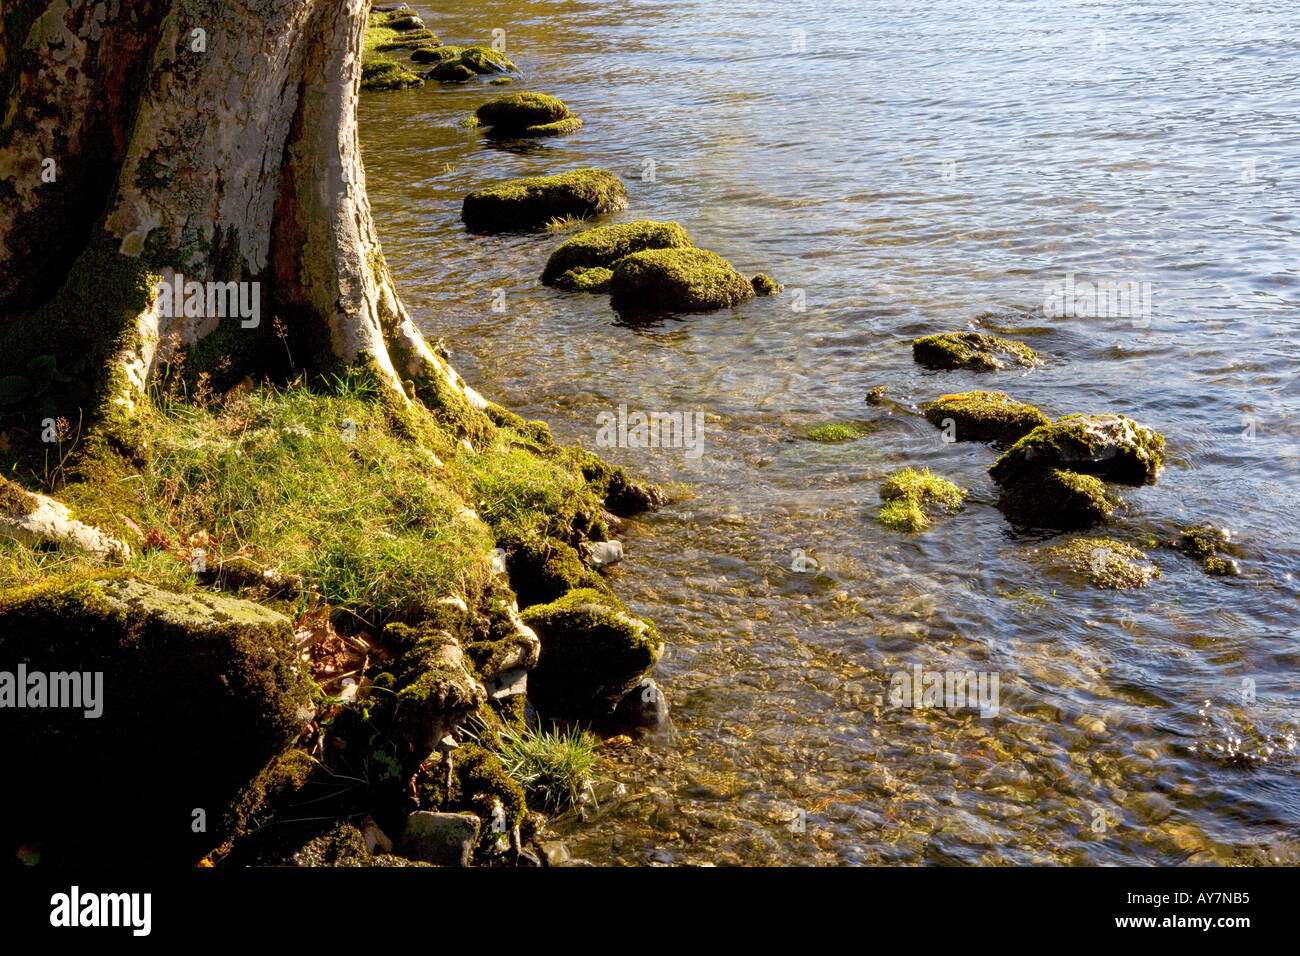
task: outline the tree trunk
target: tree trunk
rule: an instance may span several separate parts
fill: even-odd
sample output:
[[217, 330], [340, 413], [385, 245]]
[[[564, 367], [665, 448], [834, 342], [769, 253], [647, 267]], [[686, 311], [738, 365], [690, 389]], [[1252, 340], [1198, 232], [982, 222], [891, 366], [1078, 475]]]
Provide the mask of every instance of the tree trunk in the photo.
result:
[[[86, 410], [100, 417], [132, 412], [153, 376], [183, 349], [187, 373], [207, 372], [218, 385], [252, 372], [323, 372], [365, 364], [386, 388], [434, 406], [486, 405], [427, 344], [404, 310], [384, 262], [367, 198], [355, 119], [368, 0], [251, 0], [236, 5], [210, 0], [19, 0], [0, 25], [0, 371], [19, 394], [28, 364], [83, 371], [96, 388]], [[172, 295], [178, 273], [185, 283], [240, 283], [249, 308], [231, 316], [223, 291], [193, 299], [194, 286], [183, 287], [188, 309]]]

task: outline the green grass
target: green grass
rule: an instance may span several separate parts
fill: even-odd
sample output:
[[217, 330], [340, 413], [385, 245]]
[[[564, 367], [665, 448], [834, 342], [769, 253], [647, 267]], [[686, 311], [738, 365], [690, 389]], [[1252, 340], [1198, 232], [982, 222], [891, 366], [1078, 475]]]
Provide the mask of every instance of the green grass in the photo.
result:
[[[218, 402], [207, 396], [180, 398], [155, 393], [153, 405], [140, 416], [148, 423], [149, 463], [133, 474], [110, 474], [53, 490], [77, 517], [131, 543], [130, 568], [155, 581], [181, 587], [197, 586], [189, 563], [194, 549], [202, 547], [208, 564], [239, 554], [266, 568], [302, 577], [309, 593], [299, 600], [349, 608], [370, 622], [420, 619], [443, 597], [457, 593], [472, 604], [493, 579], [488, 556], [501, 538], [565, 533], [575, 513], [600, 514], [600, 503], [575, 459], [554, 447], [535, 445], [538, 435], [519, 419], [519, 429], [490, 426], [490, 438], [471, 449], [428, 412], [417, 408], [419, 439], [364, 375], [335, 378], [322, 392], [298, 383], [284, 388], [258, 387]], [[79, 553], [0, 542], [0, 589], [90, 567], [94, 559]]]
[[589, 732], [577, 729], [562, 731], [554, 727], [550, 731], [528, 730], [520, 732], [508, 728], [501, 733], [498, 754], [509, 775], [523, 785], [528, 796], [529, 806], [542, 808], [550, 812], [559, 812], [578, 804], [584, 793], [590, 792], [596, 780], [595, 771], [599, 759], [596, 753], [597, 739]]

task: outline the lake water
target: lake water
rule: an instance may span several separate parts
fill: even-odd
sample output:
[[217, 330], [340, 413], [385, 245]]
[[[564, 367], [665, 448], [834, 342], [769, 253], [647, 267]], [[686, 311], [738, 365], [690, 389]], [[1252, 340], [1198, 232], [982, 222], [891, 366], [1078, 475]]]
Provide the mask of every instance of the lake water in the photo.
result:
[[[595, 447], [598, 413], [618, 409], [704, 413], [703, 451], [603, 448], [605, 456], [655, 481], [687, 485], [676, 503], [630, 527], [616, 590], [661, 628], [669, 647], [656, 673], [671, 699], [675, 730], [618, 766], [629, 795], [567, 830], [572, 852], [602, 863], [1300, 863], [1300, 685], [1300, 508], [1300, 189], [1300, 50], [1293, 4], [1180, 2], [823, 2], [808, 10], [776, 1], [485, 2], [413, 4], [446, 43], [488, 43], [500, 28], [526, 88], [560, 96], [587, 123], [578, 134], [521, 146], [494, 144], [459, 120], [502, 89], [483, 82], [362, 96], [360, 117], [371, 204], [404, 303], [474, 387], [523, 415], [548, 420], [558, 441]], [[1156, 486], [1121, 491], [1127, 507], [1105, 534], [1144, 548], [1163, 573], [1141, 591], [1100, 591], [1044, 562], [1044, 540], [1014, 536], [993, 504], [989, 446], [945, 443], [914, 405], [967, 388], [997, 388], [1055, 415], [1117, 410], [1166, 434], [1170, 459]], [[604, 296], [557, 293], [536, 280], [559, 235], [469, 237], [458, 219], [463, 194], [491, 181], [591, 165], [618, 172], [632, 204], [614, 220], [673, 220], [748, 275], [764, 270], [787, 285], [784, 295], [643, 328], [620, 324]], [[911, 361], [911, 338], [973, 325], [1029, 342], [1048, 361], [1034, 371], [928, 373]], [[965, 509], [916, 535], [896, 534], [875, 521], [880, 477], [903, 465], [926, 466], [971, 490]], [[915, 668], [998, 674], [999, 713], [890, 707], [891, 676]], [[1066, 280], [1150, 283], [1151, 314], [1046, 316], [1044, 291]], [[1242, 578], [1209, 578], [1191, 558], [1147, 544], [1174, 526], [1202, 521], [1231, 529], [1242, 550]], [[859, 420], [865, 437], [838, 445], [801, 439], [811, 424]], [[884, 385], [891, 404], [868, 404], [868, 390]]]

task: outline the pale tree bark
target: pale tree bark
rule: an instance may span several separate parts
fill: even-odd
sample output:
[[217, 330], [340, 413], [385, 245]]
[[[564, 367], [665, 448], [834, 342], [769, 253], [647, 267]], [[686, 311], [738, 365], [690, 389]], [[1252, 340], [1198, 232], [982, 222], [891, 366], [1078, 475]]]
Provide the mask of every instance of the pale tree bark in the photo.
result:
[[[392, 391], [433, 404], [462, 403], [481, 410], [486, 404], [426, 342], [403, 308], [383, 259], [369, 205], [355, 117], [360, 87], [360, 54], [369, 0], [20, 0], [0, 26], [0, 81], [5, 105], [0, 132], [0, 371], [49, 352], [65, 364], [87, 357], [102, 400], [130, 412], [155, 372], [181, 347], [232, 378], [271, 356], [288, 354], [297, 370], [322, 371], [364, 363]], [[179, 272], [187, 282], [258, 282], [261, 295], [258, 326], [240, 316], [178, 315], [156, 291]]]

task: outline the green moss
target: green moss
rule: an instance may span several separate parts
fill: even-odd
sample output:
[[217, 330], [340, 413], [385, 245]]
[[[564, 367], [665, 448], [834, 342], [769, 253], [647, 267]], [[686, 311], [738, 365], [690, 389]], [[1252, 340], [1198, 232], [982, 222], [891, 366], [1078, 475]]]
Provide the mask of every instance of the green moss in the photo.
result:
[[503, 544], [507, 551], [507, 566], [512, 587], [522, 607], [554, 601], [570, 590], [586, 588], [610, 594], [609, 587], [600, 575], [585, 565], [574, 548], [554, 538], [540, 539], [535, 537]]
[[1203, 561], [1203, 569], [1209, 576], [1240, 576], [1240, 569], [1236, 561], [1230, 558], [1225, 558], [1217, 556], [1208, 556]]
[[988, 471], [998, 484], [1012, 484], [1029, 479], [1038, 471], [1058, 467], [1125, 484], [1140, 485], [1154, 482], [1164, 462], [1164, 436], [1121, 415], [1066, 416], [1051, 424], [1038, 427], [1019, 440], [1000, 457]]
[[526, 127], [515, 134], [522, 137], [535, 138], [564, 135], [574, 132], [582, 128], [583, 122], [579, 117], [569, 116], [554, 122]]
[[592, 293], [607, 293], [611, 282], [613, 273], [610, 269], [599, 267], [583, 269], [571, 269], [564, 273], [554, 285], [577, 292]]
[[0, 477], [0, 514], [12, 518], [21, 518], [35, 510], [36, 499], [24, 489], [5, 478]]
[[860, 422], [838, 422], [818, 425], [807, 429], [804, 433], [805, 438], [812, 441], [824, 443], [836, 443], [856, 440], [862, 437], [867, 433], [867, 428]]
[[427, 77], [443, 82], [463, 82], [477, 75], [489, 75], [519, 71], [514, 63], [503, 54], [488, 47], [443, 47], [443, 53], [434, 52], [425, 56], [433, 57], [436, 53], [435, 66], [427, 73]]
[[877, 514], [881, 523], [894, 530], [912, 532], [922, 530], [931, 523], [934, 512], [940, 509], [951, 514], [959, 509], [967, 493], [945, 478], [931, 474], [928, 468], [918, 471], [912, 468], [905, 468], [888, 475], [880, 487], [880, 497], [884, 503]]
[[626, 188], [617, 176], [605, 170], [584, 168], [557, 175], [514, 179], [471, 192], [464, 199], [461, 217], [470, 231], [490, 233], [514, 230], [530, 230], [542, 227], [550, 220], [570, 216], [588, 217], [621, 210], [627, 206]]
[[660, 248], [633, 253], [615, 262], [610, 286], [611, 304], [619, 312], [691, 312], [708, 311], [734, 306], [754, 296], [752, 285], [724, 259], [712, 252], [695, 248]]
[[1115, 511], [1116, 501], [1102, 481], [1096, 477], [1058, 469], [1045, 469], [1021, 481], [1003, 487], [996, 505], [1013, 524], [1023, 528], [1051, 529], [1063, 531], [1083, 529], [1107, 520]]
[[481, 821], [478, 850], [481, 855], [508, 841], [510, 832], [522, 823], [528, 810], [524, 787], [510, 775], [500, 759], [493, 753], [479, 744], [467, 742], [452, 753], [452, 771], [449, 788], [444, 764], [436, 757], [425, 761], [426, 769], [417, 776], [416, 790], [421, 809], [437, 812], [466, 812], [475, 814]]
[[953, 435], [957, 441], [995, 442], [1007, 444], [1013, 443], [1038, 426], [1051, 424], [1051, 420], [1034, 406], [1015, 401], [1000, 392], [974, 391], [944, 396], [922, 406], [926, 419], [937, 427], [946, 428], [946, 420], [952, 419]]
[[986, 333], [960, 332], [939, 334], [913, 340], [913, 356], [916, 362], [934, 369], [969, 369], [979, 371], [989, 371], [1007, 367], [1011, 364], [1032, 367], [1040, 362], [1037, 354], [1025, 344]]
[[1077, 538], [1065, 544], [1049, 548], [1047, 555], [1074, 573], [1085, 575], [1095, 586], [1105, 589], [1131, 589], [1141, 587], [1160, 575], [1159, 569], [1148, 561], [1146, 554], [1134, 547], [1108, 538]]
[[756, 295], [761, 296], [772, 296], [779, 295], [784, 288], [784, 286], [771, 277], [762, 273], [754, 275], [751, 279], [751, 285]]
[[631, 615], [623, 604], [610, 595], [594, 589], [573, 590], [551, 603], [530, 607], [523, 612], [524, 622], [536, 631], [542, 643], [541, 660], [529, 677], [529, 694], [542, 712], [554, 717], [590, 718], [611, 712], [616, 702], [656, 664], [663, 651], [663, 643], [652, 623]]
[[420, 77], [391, 60], [375, 59], [364, 63], [362, 70], [362, 89], [371, 90], [390, 90], [422, 85], [423, 81]]
[[518, 132], [528, 127], [552, 123], [570, 116], [569, 108], [556, 97], [534, 92], [520, 92], [492, 100], [477, 108], [475, 115], [481, 124], [505, 132], [511, 131]]
[[416, 63], [439, 63], [458, 59], [463, 50], [460, 46], [444, 46], [425, 48], [413, 51], [411, 55], [412, 61]]
[[569, 238], [551, 254], [541, 276], [542, 283], [572, 289], [570, 274], [579, 275], [585, 270], [597, 268], [608, 270], [619, 260], [633, 253], [649, 249], [689, 248], [693, 245], [686, 232], [679, 224], [648, 221], [633, 222], [594, 227]]
[[492, 85], [500, 86], [509, 85], [515, 82], [514, 78], [507, 76], [499, 76], [491, 78], [488, 82]]

